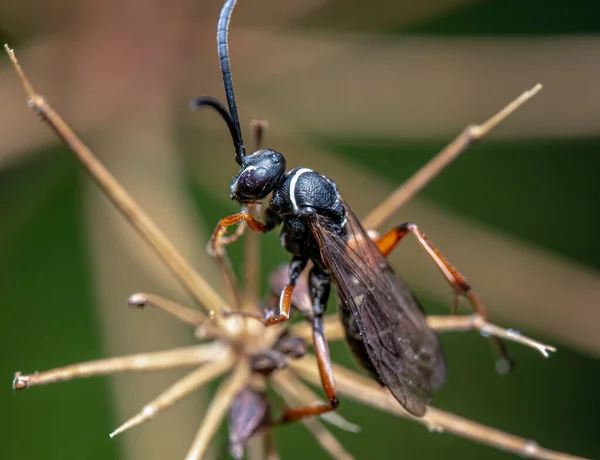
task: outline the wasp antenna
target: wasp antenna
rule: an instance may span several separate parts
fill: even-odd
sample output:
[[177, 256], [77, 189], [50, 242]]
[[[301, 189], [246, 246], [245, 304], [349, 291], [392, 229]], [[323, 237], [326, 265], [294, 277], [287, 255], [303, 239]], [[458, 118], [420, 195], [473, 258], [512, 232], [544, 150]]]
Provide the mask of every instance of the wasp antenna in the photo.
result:
[[236, 162], [241, 165], [245, 153], [245, 149], [241, 138], [241, 134], [227, 109], [217, 100], [211, 97], [204, 96], [193, 100], [189, 104], [190, 110], [196, 110], [204, 106], [210, 107], [217, 111], [227, 125], [230, 132], [236, 153]]
[[239, 120], [233, 87], [228, 49], [228, 31], [230, 19], [237, 0], [227, 0], [222, 8], [218, 23], [217, 32], [217, 38], [218, 52], [223, 82], [229, 111], [216, 99], [209, 97], [200, 97], [190, 102], [190, 109], [195, 110], [203, 106], [209, 106], [216, 110], [221, 116], [226, 123], [229, 129], [235, 149], [235, 160], [239, 165], [243, 165], [245, 153], [245, 147], [243, 141], [241, 128]]
[[242, 162], [242, 157], [245, 153], [245, 149], [243, 142], [233, 87], [228, 48], [228, 32], [231, 15], [238, 0], [227, 0], [222, 8], [218, 23], [217, 36], [218, 51], [222, 76], [230, 117], [238, 133], [239, 143], [236, 147], [236, 160], [240, 165]]

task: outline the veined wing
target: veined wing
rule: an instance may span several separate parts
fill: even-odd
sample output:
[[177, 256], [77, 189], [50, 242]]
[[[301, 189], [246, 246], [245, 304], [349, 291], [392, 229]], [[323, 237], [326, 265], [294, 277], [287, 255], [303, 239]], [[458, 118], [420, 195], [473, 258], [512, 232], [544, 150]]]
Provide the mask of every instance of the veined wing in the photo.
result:
[[316, 215], [311, 218], [311, 229], [319, 245], [323, 261], [335, 282], [341, 302], [350, 310], [359, 330], [369, 357], [382, 382], [407, 411], [416, 416], [423, 416], [435, 390], [443, 384], [446, 371], [446, 364], [437, 336], [427, 325], [425, 315], [413, 293], [393, 271], [375, 244], [368, 236], [348, 206], [344, 203], [347, 219], [347, 238], [339, 235], [326, 217]]

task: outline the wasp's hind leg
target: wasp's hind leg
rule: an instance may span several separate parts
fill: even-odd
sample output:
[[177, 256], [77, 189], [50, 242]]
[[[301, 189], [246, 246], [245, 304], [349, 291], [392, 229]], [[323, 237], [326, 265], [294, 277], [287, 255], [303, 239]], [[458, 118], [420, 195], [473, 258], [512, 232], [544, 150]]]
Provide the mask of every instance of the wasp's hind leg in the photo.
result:
[[[411, 233], [415, 236], [420, 244], [441, 272], [451, 286], [455, 293], [455, 297], [453, 303], [453, 312], [457, 312], [459, 296], [467, 298], [473, 309], [482, 317], [484, 321], [488, 322], [488, 315], [483, 305], [466, 279], [455, 267], [451, 265], [419, 228], [416, 224], [409, 222], [395, 227], [375, 241], [382, 254], [387, 257], [395, 248], [405, 236]], [[497, 364], [497, 370], [502, 373], [508, 372], [514, 365], [503, 342], [497, 337], [491, 336], [490, 340], [499, 358]]]

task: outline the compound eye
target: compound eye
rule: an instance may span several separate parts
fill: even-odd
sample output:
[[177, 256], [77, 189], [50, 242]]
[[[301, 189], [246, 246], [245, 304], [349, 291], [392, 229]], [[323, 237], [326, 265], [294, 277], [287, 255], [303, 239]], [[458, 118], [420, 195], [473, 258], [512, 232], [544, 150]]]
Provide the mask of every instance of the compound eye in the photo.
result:
[[259, 192], [265, 187], [269, 180], [268, 171], [266, 168], [258, 167], [260, 168], [247, 168], [239, 175], [238, 180], [238, 188], [244, 191], [253, 192]]

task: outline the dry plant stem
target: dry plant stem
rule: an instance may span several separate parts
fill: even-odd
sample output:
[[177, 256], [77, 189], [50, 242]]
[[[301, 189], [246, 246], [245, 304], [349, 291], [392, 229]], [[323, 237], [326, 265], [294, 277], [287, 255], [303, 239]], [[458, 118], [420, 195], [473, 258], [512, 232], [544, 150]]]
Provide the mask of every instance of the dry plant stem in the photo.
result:
[[187, 454], [184, 460], [198, 460], [202, 458], [207, 449], [209, 444], [220, 424], [227, 412], [235, 396], [249, 381], [249, 367], [247, 362], [241, 360], [238, 364], [234, 372], [226, 381], [221, 384], [213, 397], [205, 415], [205, 417]]
[[200, 312], [175, 302], [154, 294], [144, 293], [136, 293], [129, 297], [127, 301], [128, 305], [139, 308], [143, 308], [147, 306], [152, 306], [163, 310], [185, 323], [197, 327], [205, 323], [206, 317]]
[[218, 265], [222, 276], [229, 300], [229, 304], [236, 310], [240, 308], [241, 302], [239, 294], [240, 291], [237, 278], [234, 272], [227, 254], [224, 252], [215, 256]]
[[549, 352], [555, 352], [556, 348], [531, 339], [512, 329], [505, 329], [485, 321], [481, 315], [477, 314], [467, 316], [438, 316], [428, 317], [428, 324], [430, 328], [438, 332], [455, 331], [478, 330], [482, 335], [493, 336], [516, 342], [534, 349], [541, 353], [544, 357], [549, 358]]
[[[339, 394], [359, 402], [402, 417], [414, 420], [426, 426], [430, 431], [447, 432], [483, 444], [520, 455], [524, 457], [545, 460], [586, 460], [582, 458], [540, 447], [535, 441], [515, 436], [432, 407], [428, 408], [426, 415], [422, 418], [417, 418], [410, 415], [402, 408], [387, 390], [368, 378], [334, 364], [333, 371], [336, 378], [336, 387]], [[293, 361], [289, 363], [290, 368], [302, 378], [314, 385], [320, 384], [316, 361], [313, 357], [308, 356], [300, 360]]]
[[265, 457], [266, 460], [280, 460], [279, 454], [278, 454], [276, 446], [275, 438], [272, 432], [268, 431], [262, 435], [263, 440], [265, 447], [266, 456]]
[[[242, 302], [242, 310], [259, 311], [260, 267], [260, 244], [259, 235], [254, 232], [248, 232], [245, 239], [244, 258], [244, 298]], [[254, 151], [260, 150], [265, 131], [268, 127], [268, 121], [254, 118], [251, 123], [254, 145]], [[261, 203], [249, 203], [247, 208], [252, 216], [258, 218], [262, 207]]]
[[162, 393], [156, 398], [144, 406], [140, 412], [128, 420], [109, 435], [111, 438], [154, 417], [157, 413], [173, 404], [193, 391], [228, 371], [232, 367], [234, 360], [234, 356], [230, 355], [223, 359], [218, 359], [204, 365], [190, 373], [176, 382]]
[[324, 425], [314, 418], [306, 418], [301, 421], [317, 440], [323, 449], [329, 453], [333, 459], [340, 460], [352, 460], [355, 458], [346, 451], [341, 443], [326, 429]]
[[[213, 255], [218, 264], [227, 289], [231, 304], [235, 310], [244, 309], [252, 302], [247, 294], [248, 284], [248, 273], [256, 263], [252, 260], [253, 252], [258, 258], [258, 249], [257, 245], [258, 237], [254, 232], [249, 232], [250, 235], [246, 237], [244, 251], [245, 249], [244, 259], [245, 263], [244, 268], [244, 295], [242, 300], [240, 297], [240, 291], [238, 281], [233, 269], [228, 255], [225, 250], [214, 253]], [[223, 236], [221, 243], [223, 248], [239, 239], [246, 233], [247, 225], [245, 221], [241, 221], [237, 226], [235, 232], [230, 235]], [[256, 217], [255, 210], [261, 206], [251, 203], [243, 207]], [[258, 301], [258, 291], [254, 298], [255, 305]], [[209, 245], [209, 253], [213, 252]], [[252, 243], [256, 246], [252, 248]]]
[[[322, 447], [335, 459], [345, 459], [349, 460], [355, 458], [350, 455], [333, 435], [315, 418], [305, 418], [300, 420], [314, 436]], [[290, 379], [285, 377], [282, 373], [277, 373], [270, 377], [279, 394], [281, 394], [284, 400], [288, 406], [292, 406], [296, 403], [305, 404], [307, 401], [295, 392], [293, 387], [290, 384]]]
[[248, 440], [245, 447], [246, 455], [246, 460], [263, 460], [265, 457], [265, 448], [264, 439], [262, 435], [255, 435]]
[[400, 187], [393, 192], [390, 196], [373, 210], [362, 222], [364, 228], [378, 229], [392, 214], [413, 197], [427, 184], [475, 141], [479, 140], [543, 88], [538, 84], [531, 89], [523, 93], [499, 112], [482, 124], [469, 126], [452, 142], [448, 145]]
[[[257, 311], [258, 300], [259, 274], [258, 268], [260, 261], [259, 256], [258, 235], [254, 232], [248, 232], [245, 239], [244, 252], [244, 265], [243, 274], [244, 292], [243, 299], [240, 298], [240, 291], [237, 278], [233, 270], [228, 254], [225, 250], [214, 253], [213, 255], [220, 267], [221, 273], [227, 287], [231, 303], [235, 310], [244, 309], [252, 309]], [[244, 220], [238, 224], [234, 233], [223, 237], [221, 241], [223, 248], [236, 241], [246, 233], [247, 225]], [[261, 205], [258, 203], [249, 203], [243, 207], [253, 216], [257, 218]], [[209, 247], [209, 252], [213, 251]]]
[[195, 365], [212, 360], [226, 357], [227, 348], [218, 342], [204, 344], [153, 353], [141, 353], [75, 364], [43, 372], [38, 372], [27, 375], [17, 372], [13, 382], [13, 387], [18, 390], [30, 387], [87, 377], [114, 374], [123, 372], [160, 370]]
[[[226, 287], [231, 306], [236, 310], [240, 309], [243, 305], [243, 302], [240, 297], [240, 291], [239, 284], [227, 252], [223, 250], [214, 254], [213, 255], [220, 269], [222, 278]], [[236, 241], [245, 234], [247, 225], [245, 221], [241, 221], [237, 226], [233, 234], [224, 236], [221, 241], [223, 246], [224, 247]], [[209, 245], [208, 253], [213, 253]]]
[[[260, 268], [260, 246], [259, 235], [254, 232], [248, 232], [245, 239], [244, 258], [244, 298], [242, 302], [242, 309], [253, 311], [259, 311], [259, 306]], [[255, 218], [260, 214], [261, 204], [252, 203], [248, 205], [248, 210]]]
[[214, 310], [220, 311], [224, 304], [223, 300], [180, 254], [157, 226], [100, 162], [88, 148], [36, 90], [32, 86], [19, 64], [12, 49], [5, 45], [6, 50], [18, 75], [22, 85], [28, 97], [28, 104], [53, 130], [73, 152], [80, 162], [109, 198], [132, 225], [156, 252], [198, 303], [204, 308], [205, 312], [210, 313]]
[[[452, 316], [427, 316], [427, 322], [429, 327], [436, 332], [457, 332], [475, 330], [480, 331], [482, 335], [489, 335], [512, 341], [527, 346], [536, 350], [545, 357], [549, 357], [549, 353], [557, 350], [553, 347], [539, 342], [525, 336], [514, 330], [509, 329], [505, 329], [485, 321], [478, 313], [470, 315]], [[338, 316], [332, 314], [324, 317], [324, 322], [325, 332], [329, 341], [341, 340], [345, 339], [345, 333]], [[294, 334], [298, 335], [307, 340], [312, 337], [312, 331], [309, 323], [299, 323], [292, 327]]]

